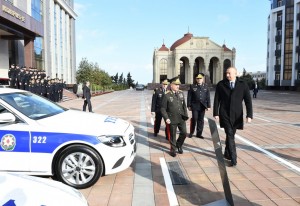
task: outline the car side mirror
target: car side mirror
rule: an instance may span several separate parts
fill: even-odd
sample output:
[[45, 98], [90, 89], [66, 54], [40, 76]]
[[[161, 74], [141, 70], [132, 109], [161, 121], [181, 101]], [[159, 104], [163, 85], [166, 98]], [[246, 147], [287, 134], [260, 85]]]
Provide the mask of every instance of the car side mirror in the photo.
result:
[[0, 116], [0, 123], [11, 123], [16, 121], [16, 117], [11, 113], [1, 113]]

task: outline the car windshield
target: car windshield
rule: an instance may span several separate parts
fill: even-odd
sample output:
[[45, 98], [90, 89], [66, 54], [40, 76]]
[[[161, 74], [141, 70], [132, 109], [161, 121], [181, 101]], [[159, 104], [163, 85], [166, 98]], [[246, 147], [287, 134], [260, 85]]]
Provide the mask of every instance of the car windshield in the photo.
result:
[[60, 106], [44, 98], [34, 94], [26, 92], [21, 92], [19, 93], [14, 93], [2, 94], [1, 93], [0, 98], [20, 112], [30, 118], [34, 120], [42, 119], [48, 117], [61, 113], [67, 110], [67, 109]]

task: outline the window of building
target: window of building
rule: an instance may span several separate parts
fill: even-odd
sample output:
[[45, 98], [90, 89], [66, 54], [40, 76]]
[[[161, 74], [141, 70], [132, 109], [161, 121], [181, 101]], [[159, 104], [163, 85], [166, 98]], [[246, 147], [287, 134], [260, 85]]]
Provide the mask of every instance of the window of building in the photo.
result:
[[277, 8], [278, 7], [282, 6], [282, 0], [278, 0], [277, 4]]
[[160, 66], [159, 64], [160, 74], [163, 75], [167, 75], [167, 60], [166, 59], [162, 59], [161, 61], [160, 59]]
[[292, 7], [288, 8], [286, 8], [286, 20], [287, 22], [292, 21], [293, 21], [294, 17], [293, 19], [294, 15], [294, 8]]
[[290, 70], [285, 70], [284, 74], [283, 78], [284, 76], [284, 80], [291, 80], [292, 76], [292, 71]]
[[40, 21], [41, 23], [42, 19], [42, 12], [43, 0], [32, 0], [31, 3], [31, 9], [32, 17], [38, 21]]
[[43, 50], [43, 39], [40, 37], [36, 37], [34, 41], [34, 59], [35, 57], [36, 65], [37, 69], [44, 69], [44, 65]]

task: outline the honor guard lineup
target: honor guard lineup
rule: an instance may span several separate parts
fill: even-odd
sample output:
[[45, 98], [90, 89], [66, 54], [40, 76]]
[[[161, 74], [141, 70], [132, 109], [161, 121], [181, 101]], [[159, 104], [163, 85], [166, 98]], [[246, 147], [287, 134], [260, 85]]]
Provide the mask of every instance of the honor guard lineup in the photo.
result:
[[8, 71], [8, 75], [10, 82], [10, 88], [22, 89], [47, 98], [54, 102], [61, 102], [63, 95], [63, 90], [66, 86], [61, 79], [55, 78], [50, 80], [50, 76], [47, 76], [44, 70], [39, 70], [35, 68], [30, 68], [32, 67], [27, 68], [26, 66], [20, 67], [17, 65], [12, 64]]

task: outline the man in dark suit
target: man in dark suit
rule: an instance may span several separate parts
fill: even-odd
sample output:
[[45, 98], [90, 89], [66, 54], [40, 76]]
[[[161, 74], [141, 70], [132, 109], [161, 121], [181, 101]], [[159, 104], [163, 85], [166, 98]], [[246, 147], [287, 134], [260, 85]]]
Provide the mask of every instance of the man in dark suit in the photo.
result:
[[[167, 92], [167, 88], [169, 84], [168, 80], [166, 79], [162, 81], [161, 86], [161, 87], [154, 89], [153, 95], [152, 95], [151, 114], [154, 115], [155, 115], [154, 128], [154, 136], [158, 136], [157, 135], [159, 132], [161, 125], [162, 116], [161, 111], [161, 107], [162, 99], [166, 92]], [[168, 139], [166, 129], [165, 131], [166, 139]]]
[[204, 75], [203, 73], [199, 73], [195, 78], [196, 78], [196, 83], [190, 85], [190, 88], [188, 92], [187, 102], [187, 106], [190, 112], [191, 110], [192, 112], [192, 117], [190, 121], [190, 133], [189, 137], [191, 138], [192, 137], [195, 130], [195, 127], [197, 123], [196, 137], [204, 139], [202, 135], [204, 124], [204, 119], [205, 111], [211, 110], [210, 109], [211, 105], [210, 98], [210, 92], [207, 84], [203, 82]]
[[84, 102], [83, 107], [83, 111], [86, 111], [86, 107], [88, 104], [88, 108], [89, 112], [92, 112], [91, 98], [91, 94], [89, 86], [90, 86], [90, 82], [88, 80], [85, 85], [83, 87], [83, 96]]
[[224, 157], [231, 161], [230, 166], [235, 166], [237, 163], [237, 156], [235, 142], [235, 134], [237, 129], [243, 129], [244, 124], [243, 117], [243, 107], [242, 102], [244, 101], [246, 108], [246, 122], [250, 123], [253, 117], [252, 102], [249, 89], [246, 83], [236, 77], [238, 71], [233, 67], [229, 67], [226, 71], [226, 79], [222, 80], [217, 84], [215, 93], [213, 111], [213, 115], [216, 120], [219, 120], [221, 128], [224, 128], [226, 135], [225, 148]]
[[[179, 90], [179, 86], [181, 83], [178, 76], [170, 80], [170, 90], [164, 96], [162, 100], [161, 111], [163, 117], [167, 125], [167, 131], [171, 148], [170, 149], [170, 155], [174, 157], [176, 156], [176, 148], [178, 149], [178, 153], [181, 154], [183, 153], [182, 146], [185, 140], [186, 136], [186, 122], [185, 122], [188, 118], [187, 108], [183, 92]], [[176, 132], [178, 126], [179, 132], [179, 137], [176, 141]]]

